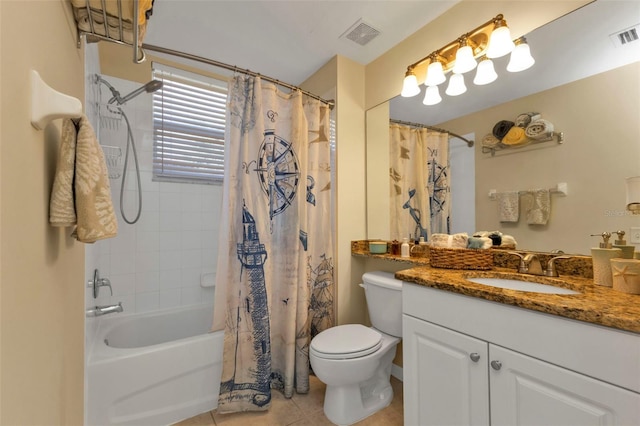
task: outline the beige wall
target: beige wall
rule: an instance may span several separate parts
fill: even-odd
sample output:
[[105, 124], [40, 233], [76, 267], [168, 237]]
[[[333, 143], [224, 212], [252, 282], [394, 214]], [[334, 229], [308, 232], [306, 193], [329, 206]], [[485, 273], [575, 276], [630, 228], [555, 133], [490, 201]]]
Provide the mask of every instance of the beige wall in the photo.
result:
[[[460, 134], [474, 132], [478, 141], [500, 120], [514, 120], [519, 113], [530, 111], [540, 112], [544, 118], [554, 123], [556, 130], [565, 133], [565, 143], [548, 142], [496, 153], [495, 157], [481, 152], [481, 144], [476, 144], [476, 229], [499, 230], [514, 235], [520, 247], [535, 250], [561, 249], [569, 253], [590, 254], [589, 247], [597, 247], [598, 239], [590, 236], [605, 231], [626, 230], [628, 236], [630, 226], [640, 226], [640, 217], [628, 215], [625, 209], [625, 177], [638, 175], [640, 171], [640, 95], [640, 64], [636, 63], [491, 108], [442, 124], [443, 127]], [[497, 204], [488, 197], [489, 190], [520, 190], [539, 187], [550, 187], [559, 182], [567, 182], [569, 190], [567, 197], [554, 195], [551, 199], [552, 213], [547, 226], [529, 226], [522, 217], [517, 224], [502, 224], [498, 221]]]
[[83, 423], [84, 294], [83, 281], [84, 255], [83, 246], [68, 238], [69, 230], [52, 229], [48, 224], [48, 201], [57, 154], [58, 123], [40, 132], [30, 125], [29, 70], [36, 69], [48, 84], [59, 91], [83, 99], [83, 68], [82, 51], [77, 49], [73, 18], [68, 14], [67, 3], [61, 0], [39, 1], [16, 1], [2, 0], [0, 4], [1, 81], [0, 176], [0, 230], [2, 238], [0, 244], [0, 370], [2, 378], [0, 386], [0, 425], [77, 425]]
[[351, 262], [350, 241], [365, 238], [366, 233], [365, 175], [364, 80], [364, 67], [344, 57], [336, 56], [300, 86], [314, 93], [324, 93], [335, 86], [336, 102], [336, 213], [336, 248], [335, 259], [337, 291], [337, 324], [356, 323], [364, 323], [366, 319], [366, 306], [362, 289], [358, 286], [363, 272], [362, 265]]
[[[489, 1], [463, 0], [442, 15], [413, 34], [366, 66], [366, 109], [376, 106], [400, 94], [407, 66], [418, 61], [431, 53], [500, 13], [504, 14], [514, 39], [591, 1], [587, 0], [525, 1], [511, 1], [499, 0]], [[415, 70], [420, 84], [424, 79], [427, 63]]]

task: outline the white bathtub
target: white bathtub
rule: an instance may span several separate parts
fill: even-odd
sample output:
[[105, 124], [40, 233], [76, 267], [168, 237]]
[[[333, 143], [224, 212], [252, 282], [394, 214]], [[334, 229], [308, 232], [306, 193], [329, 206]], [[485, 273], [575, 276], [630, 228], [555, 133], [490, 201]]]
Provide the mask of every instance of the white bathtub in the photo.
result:
[[118, 314], [102, 317], [87, 363], [87, 420], [89, 425], [167, 425], [216, 408], [222, 367], [223, 331], [209, 333], [212, 317], [212, 306], [197, 306], [143, 314]]

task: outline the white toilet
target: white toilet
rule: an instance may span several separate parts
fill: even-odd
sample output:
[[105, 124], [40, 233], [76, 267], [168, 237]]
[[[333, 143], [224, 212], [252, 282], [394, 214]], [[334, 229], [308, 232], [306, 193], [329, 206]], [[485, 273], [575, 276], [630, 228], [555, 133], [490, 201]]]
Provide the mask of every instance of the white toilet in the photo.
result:
[[312, 339], [310, 346], [310, 363], [315, 374], [326, 386], [324, 413], [329, 420], [338, 425], [350, 425], [365, 418], [390, 404], [393, 394], [390, 382], [391, 367], [402, 332], [402, 282], [394, 278], [393, 273], [375, 271], [364, 274], [362, 278], [368, 309], [372, 327], [356, 324], [343, 325], [330, 328], [320, 333]]

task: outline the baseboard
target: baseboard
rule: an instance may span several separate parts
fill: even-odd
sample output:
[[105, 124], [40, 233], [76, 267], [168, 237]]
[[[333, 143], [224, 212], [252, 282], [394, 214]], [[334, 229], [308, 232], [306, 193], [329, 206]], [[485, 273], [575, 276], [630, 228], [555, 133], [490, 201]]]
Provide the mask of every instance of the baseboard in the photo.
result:
[[403, 368], [396, 365], [397, 364], [392, 364], [391, 373], [391, 375], [401, 381], [403, 381]]

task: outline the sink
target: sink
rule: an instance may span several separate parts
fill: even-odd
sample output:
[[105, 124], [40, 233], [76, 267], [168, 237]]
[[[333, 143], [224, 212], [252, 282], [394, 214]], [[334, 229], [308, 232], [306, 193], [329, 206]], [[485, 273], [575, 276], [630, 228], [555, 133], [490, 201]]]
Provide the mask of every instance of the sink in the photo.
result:
[[563, 294], [567, 295], [572, 294], [580, 294], [579, 292], [561, 287], [535, 282], [523, 281], [515, 279], [501, 278], [476, 277], [474, 278], [466, 278], [466, 280], [476, 283], [484, 285], [508, 289], [520, 291], [551, 294]]

